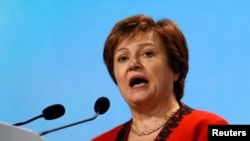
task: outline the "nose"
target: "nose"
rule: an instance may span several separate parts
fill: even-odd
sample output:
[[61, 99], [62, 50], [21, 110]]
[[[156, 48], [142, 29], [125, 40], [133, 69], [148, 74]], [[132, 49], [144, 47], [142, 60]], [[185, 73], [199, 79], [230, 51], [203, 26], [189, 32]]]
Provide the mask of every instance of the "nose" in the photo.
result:
[[137, 70], [142, 68], [142, 65], [138, 59], [135, 58], [131, 60], [129, 64], [129, 70]]

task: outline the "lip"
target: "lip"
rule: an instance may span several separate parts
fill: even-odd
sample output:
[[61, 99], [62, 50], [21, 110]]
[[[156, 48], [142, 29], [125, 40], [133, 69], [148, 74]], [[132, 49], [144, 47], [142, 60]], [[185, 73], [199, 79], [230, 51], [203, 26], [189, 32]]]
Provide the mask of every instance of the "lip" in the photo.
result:
[[131, 88], [140, 87], [146, 85], [148, 84], [141, 84], [137, 86], [131, 87], [130, 87], [130, 83], [133, 79], [137, 79], [138, 78], [143, 79], [148, 81], [148, 79], [143, 75], [139, 74], [135, 74], [131, 76], [130, 77], [128, 83], [128, 84], [130, 88]]

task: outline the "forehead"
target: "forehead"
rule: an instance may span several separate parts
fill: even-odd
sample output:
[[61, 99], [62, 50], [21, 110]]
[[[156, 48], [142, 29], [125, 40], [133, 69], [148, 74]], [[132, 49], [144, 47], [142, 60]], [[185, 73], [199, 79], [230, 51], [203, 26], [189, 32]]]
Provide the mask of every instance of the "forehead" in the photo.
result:
[[128, 46], [126, 45], [137, 44], [142, 44], [147, 43], [156, 44], [158, 46], [162, 43], [159, 36], [156, 32], [150, 31], [148, 32], [140, 32], [134, 35], [130, 36], [127, 37], [120, 41], [117, 45], [115, 50], [119, 49], [120, 48]]

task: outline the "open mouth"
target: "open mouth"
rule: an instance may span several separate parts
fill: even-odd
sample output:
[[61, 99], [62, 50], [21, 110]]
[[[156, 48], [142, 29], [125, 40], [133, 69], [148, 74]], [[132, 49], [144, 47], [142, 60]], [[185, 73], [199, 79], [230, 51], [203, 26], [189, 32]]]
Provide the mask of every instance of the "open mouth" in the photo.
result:
[[149, 81], [143, 78], [134, 78], [130, 80], [129, 85], [131, 87], [133, 87], [137, 85], [143, 84], [147, 84], [148, 82]]

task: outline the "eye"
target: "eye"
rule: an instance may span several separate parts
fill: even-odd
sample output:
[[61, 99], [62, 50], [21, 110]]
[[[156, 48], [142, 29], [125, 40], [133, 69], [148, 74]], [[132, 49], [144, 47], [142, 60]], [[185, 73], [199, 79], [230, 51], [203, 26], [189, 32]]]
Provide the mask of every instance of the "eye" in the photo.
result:
[[129, 59], [128, 58], [128, 57], [124, 55], [123, 55], [118, 58], [118, 62], [124, 62]]
[[153, 51], [144, 51], [142, 55], [142, 56], [149, 57], [153, 56]]

